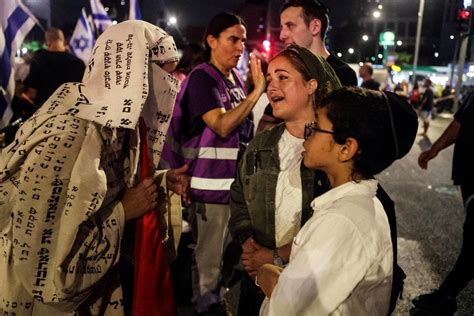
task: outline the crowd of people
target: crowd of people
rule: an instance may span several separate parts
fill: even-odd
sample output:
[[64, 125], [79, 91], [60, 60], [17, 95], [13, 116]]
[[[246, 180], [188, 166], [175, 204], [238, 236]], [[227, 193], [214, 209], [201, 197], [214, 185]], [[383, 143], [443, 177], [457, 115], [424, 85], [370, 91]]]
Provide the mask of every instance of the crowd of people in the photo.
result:
[[[242, 18], [232, 13], [219, 13], [209, 21], [203, 37], [203, 45], [189, 44], [180, 60], [173, 38], [160, 28], [144, 21], [127, 21], [108, 27], [96, 41], [88, 66], [68, 52], [61, 30], [49, 29], [45, 35], [47, 49], [33, 54], [28, 75], [20, 80], [13, 105], [14, 117], [10, 129], [4, 131], [7, 145], [0, 154], [0, 313], [7, 315], [85, 314], [102, 315], [177, 315], [179, 291], [190, 289], [189, 303], [198, 315], [230, 315], [225, 295], [232, 283], [240, 280], [239, 315], [391, 315], [403, 286], [404, 273], [397, 263], [397, 240], [395, 204], [374, 177], [409, 152], [417, 135], [419, 114], [426, 136], [434, 102], [430, 79], [424, 79], [424, 94], [380, 91], [370, 64], [360, 66], [361, 87], [357, 87], [357, 76], [350, 66], [330, 52], [324, 43], [330, 20], [327, 8], [317, 0], [288, 0], [280, 10], [280, 38], [286, 48], [268, 61], [268, 69], [263, 70], [262, 61], [252, 54], [249, 63], [251, 86], [245, 84], [236, 68], [245, 48], [248, 27]], [[456, 310], [456, 296], [472, 278], [472, 208], [474, 173], [464, 154], [472, 143], [473, 98], [470, 94], [446, 131], [418, 160], [422, 169], [445, 147], [456, 143], [453, 178], [461, 187], [466, 213], [463, 247], [455, 267], [437, 291], [416, 298], [414, 315], [430, 315], [440, 310], [452, 315]], [[269, 103], [260, 121], [254, 121], [253, 111], [265, 93]], [[191, 239], [180, 239], [184, 222], [189, 223]], [[185, 240], [193, 251], [189, 257], [180, 246]]]

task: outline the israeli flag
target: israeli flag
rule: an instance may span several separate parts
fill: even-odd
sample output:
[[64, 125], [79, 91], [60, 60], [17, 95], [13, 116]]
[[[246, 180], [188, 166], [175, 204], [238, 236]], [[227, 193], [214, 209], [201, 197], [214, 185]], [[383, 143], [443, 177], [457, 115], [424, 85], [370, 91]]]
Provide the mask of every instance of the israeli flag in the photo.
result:
[[90, 0], [90, 4], [92, 13], [93, 20], [99, 34], [101, 34], [108, 26], [112, 25], [112, 22], [107, 13], [104, 7], [100, 1], [101, 0]]
[[15, 55], [17, 51], [21, 46], [26, 36], [34, 26], [37, 21], [25, 5], [23, 5], [20, 0], [0, 0], [0, 21], [1, 25], [0, 42], [0, 128], [7, 125], [12, 116], [10, 105], [14, 95], [15, 85], [13, 68]]
[[78, 20], [71, 38], [69, 44], [71, 51], [74, 55], [82, 60], [87, 66], [91, 54], [94, 43], [94, 36], [91, 27], [88, 22], [87, 16], [84, 7]]
[[130, 0], [129, 7], [129, 20], [141, 20], [142, 18], [138, 2], [138, 0]]

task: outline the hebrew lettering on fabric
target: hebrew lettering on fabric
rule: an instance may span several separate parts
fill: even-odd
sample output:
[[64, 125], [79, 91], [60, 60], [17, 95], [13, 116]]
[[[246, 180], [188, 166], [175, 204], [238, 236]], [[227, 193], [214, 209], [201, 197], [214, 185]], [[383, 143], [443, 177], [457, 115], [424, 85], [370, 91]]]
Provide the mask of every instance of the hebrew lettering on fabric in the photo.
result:
[[178, 57], [172, 38], [155, 26], [142, 21], [129, 21], [109, 27], [97, 41], [82, 83], [67, 83], [60, 86], [34, 115], [21, 126], [12, 144], [2, 150], [0, 162], [0, 312], [7, 314], [44, 314], [71, 313], [86, 306], [88, 313], [123, 314], [122, 293], [115, 268], [120, 256], [120, 245], [124, 224], [124, 213], [120, 199], [125, 189], [136, 183], [138, 163], [138, 119], [142, 114], [147, 121], [150, 149], [155, 165], [159, 162], [162, 147], [179, 83], [157, 65], [177, 61]]

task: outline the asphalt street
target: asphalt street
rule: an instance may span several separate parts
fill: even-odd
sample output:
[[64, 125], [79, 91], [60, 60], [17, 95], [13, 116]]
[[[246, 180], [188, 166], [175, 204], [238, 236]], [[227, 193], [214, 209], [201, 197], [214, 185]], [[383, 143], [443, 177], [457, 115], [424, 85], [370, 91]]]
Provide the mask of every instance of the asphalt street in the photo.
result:
[[[397, 211], [398, 243], [399, 252], [398, 257], [399, 265], [405, 270], [407, 277], [405, 284], [403, 300], [398, 303], [395, 315], [408, 315], [411, 307], [411, 300], [421, 294], [429, 292], [437, 287], [453, 266], [462, 243], [462, 228], [464, 221], [464, 211], [460, 192], [457, 187], [453, 186], [451, 179], [451, 167], [453, 147], [447, 148], [428, 164], [428, 170], [422, 170], [417, 163], [417, 159], [420, 153], [430, 147], [432, 143], [440, 136], [452, 119], [452, 115], [443, 115], [438, 117], [431, 122], [427, 137], [417, 136], [414, 146], [408, 155], [376, 177], [395, 202]], [[457, 298], [458, 310], [457, 315], [474, 315], [474, 280], [467, 287]]]

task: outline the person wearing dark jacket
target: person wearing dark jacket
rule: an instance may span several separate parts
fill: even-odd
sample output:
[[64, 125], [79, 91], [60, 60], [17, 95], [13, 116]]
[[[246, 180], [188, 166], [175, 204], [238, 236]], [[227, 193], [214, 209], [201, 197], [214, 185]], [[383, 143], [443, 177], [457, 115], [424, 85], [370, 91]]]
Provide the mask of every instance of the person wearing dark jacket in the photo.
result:
[[456, 297], [474, 278], [474, 262], [472, 252], [474, 241], [474, 166], [470, 153], [474, 145], [474, 92], [466, 97], [461, 107], [454, 116], [454, 119], [439, 138], [435, 141], [431, 148], [421, 153], [418, 159], [419, 166], [423, 169], [428, 169], [428, 162], [437, 156], [440, 151], [454, 144], [452, 178], [455, 185], [459, 185], [466, 213], [466, 217], [463, 227], [463, 241], [460, 253], [453, 268], [437, 290], [430, 293], [422, 295], [413, 300], [415, 307], [412, 315], [454, 315], [457, 309]]
[[371, 64], [367, 63], [366, 63], [360, 67], [359, 71], [359, 75], [362, 79], [363, 81], [361, 85], [361, 87], [372, 90], [379, 90], [380, 86], [378, 82], [373, 79], [373, 68]]
[[30, 71], [24, 82], [33, 96], [33, 101], [39, 105], [43, 104], [60, 85], [67, 82], [81, 82], [85, 67], [84, 63], [78, 58], [68, 52], [63, 32], [59, 29], [55, 28], [50, 28], [45, 33], [45, 42], [48, 49], [42, 49], [36, 52], [31, 60]]

